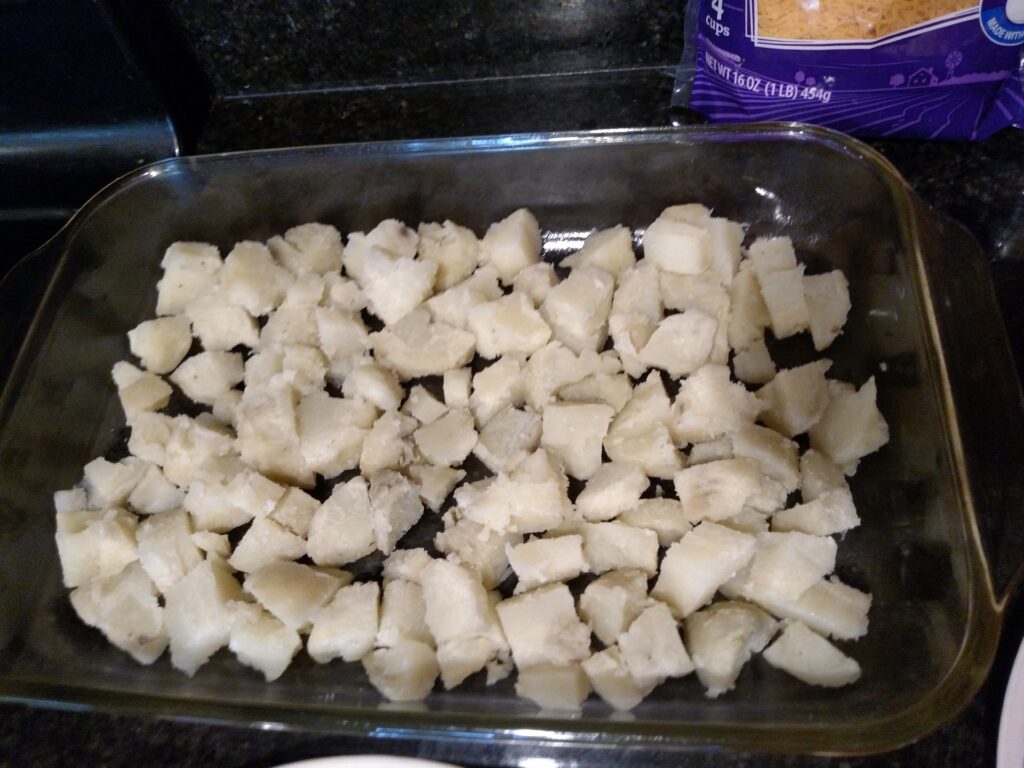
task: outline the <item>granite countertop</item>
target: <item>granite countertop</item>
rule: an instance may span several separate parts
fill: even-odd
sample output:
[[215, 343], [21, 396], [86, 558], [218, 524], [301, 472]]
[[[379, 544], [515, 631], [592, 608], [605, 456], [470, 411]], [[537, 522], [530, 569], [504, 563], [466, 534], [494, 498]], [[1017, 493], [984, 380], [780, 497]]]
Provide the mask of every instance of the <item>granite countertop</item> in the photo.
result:
[[[475, 80], [452, 86], [425, 85], [355, 94], [330, 91], [233, 96], [215, 100], [198, 143], [200, 152], [346, 141], [668, 124], [695, 120], [694, 115], [669, 113], [670, 77], [655, 67], [553, 78], [541, 89], [527, 77], [500, 82]], [[166, 765], [269, 766], [313, 756], [374, 751], [448, 759], [470, 765], [487, 763], [530, 765], [528, 754], [491, 745], [460, 758], [432, 742], [370, 740], [45, 709], [9, 704], [0, 706], [0, 766], [126, 765]], [[932, 143], [888, 140], [871, 142], [892, 161], [928, 203], [966, 224], [998, 265], [1020, 283], [1024, 261], [1024, 131], [1008, 131], [977, 144]], [[1005, 634], [993, 672], [980, 693], [955, 720], [922, 741], [887, 755], [849, 759], [731, 755], [698, 752], [655, 755], [623, 750], [573, 753], [545, 752], [535, 756], [570, 759], [573, 765], [610, 764], [774, 767], [779, 766], [841, 766], [847, 768], [920, 765], [965, 768], [994, 765], [1002, 696], [1014, 655], [1024, 633], [1024, 596], [1018, 595], [1008, 611]]]

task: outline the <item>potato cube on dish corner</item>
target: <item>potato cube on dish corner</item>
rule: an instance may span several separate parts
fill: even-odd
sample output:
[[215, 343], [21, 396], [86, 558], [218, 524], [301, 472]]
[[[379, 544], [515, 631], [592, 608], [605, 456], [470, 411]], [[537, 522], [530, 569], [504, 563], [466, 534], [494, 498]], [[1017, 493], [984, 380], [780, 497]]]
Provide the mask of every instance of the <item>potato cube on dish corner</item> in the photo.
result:
[[189, 320], [185, 316], [164, 317], [142, 322], [128, 333], [130, 349], [140, 360], [144, 368], [155, 374], [164, 374], [174, 370], [187, 354], [192, 344], [192, 338]]
[[527, 266], [539, 261], [542, 247], [540, 228], [535, 216], [527, 209], [520, 208], [502, 220], [490, 226], [480, 244], [480, 261], [491, 265], [496, 269], [503, 285], [510, 285], [518, 273]]
[[889, 439], [888, 424], [876, 405], [877, 393], [875, 381], [873, 376], [856, 392], [833, 390], [828, 406], [819, 421], [809, 432], [811, 447], [823, 454], [838, 466], [847, 467], [886, 444]]
[[57, 520], [56, 541], [65, 587], [75, 587], [83, 585], [95, 579], [114, 576], [130, 563], [138, 558], [136, 538], [137, 518], [123, 509], [114, 508], [103, 511], [95, 510], [77, 510], [58, 513]]
[[295, 630], [286, 626], [279, 620], [256, 604], [235, 601], [231, 606], [232, 612], [230, 634], [228, 646], [242, 664], [253, 668], [262, 673], [268, 682], [276, 680], [283, 674], [302, 645], [300, 637]]
[[222, 262], [218, 249], [211, 244], [192, 242], [176, 242], [167, 248], [161, 263], [164, 272], [157, 284], [158, 297], [156, 311], [157, 315], [180, 315], [187, 305], [210, 289], [217, 283], [217, 275], [222, 266]]
[[362, 582], [343, 587], [336, 592], [332, 600], [316, 615], [307, 643], [307, 652], [317, 662], [323, 664], [335, 658], [341, 658], [347, 662], [360, 660], [373, 649], [379, 626], [379, 585], [375, 582]]
[[855, 660], [845, 655], [830, 642], [814, 632], [801, 622], [793, 621], [788, 623], [782, 633], [763, 653], [764, 658], [773, 666], [786, 672], [807, 684], [828, 687], [840, 687], [855, 682], [861, 676], [861, 668]]
[[714, 698], [734, 688], [742, 668], [754, 653], [761, 652], [778, 629], [778, 622], [760, 608], [745, 602], [726, 601], [716, 603], [689, 616], [685, 621], [686, 643], [698, 676], [709, 698]]
[[582, 667], [578, 662], [565, 665], [542, 664], [519, 671], [515, 686], [516, 694], [533, 702], [544, 711], [578, 711], [591, 689], [590, 683]]
[[242, 600], [242, 592], [236, 580], [226, 569], [208, 559], [197, 565], [165, 593], [164, 618], [170, 640], [171, 660], [173, 666], [191, 676], [218, 650], [229, 643], [233, 616], [232, 602]]
[[601, 466], [602, 444], [615, 411], [609, 405], [566, 403], [549, 405], [544, 409], [541, 444], [559, 457], [565, 464], [567, 472], [576, 478], [586, 480], [593, 476]]
[[422, 700], [428, 696], [440, 671], [434, 649], [422, 642], [405, 639], [390, 647], [376, 649], [362, 659], [363, 666], [371, 683], [387, 699], [398, 702]]
[[583, 556], [582, 539], [579, 535], [568, 535], [551, 538], [538, 538], [515, 546], [505, 545], [510, 566], [518, 578], [516, 593], [525, 592], [550, 582], [564, 582], [579, 576], [587, 567]]
[[670, 605], [675, 615], [685, 618], [711, 600], [716, 590], [740, 571], [753, 558], [757, 545], [756, 537], [730, 529], [706, 520], [686, 534], [680, 541], [672, 545], [662, 560], [660, 575], [650, 595]]
[[250, 594], [264, 607], [289, 627], [301, 633], [309, 630], [317, 614], [331, 599], [340, 588], [352, 582], [352, 575], [346, 572], [328, 568], [318, 568], [291, 561], [276, 561], [245, 577], [244, 590]]
[[636, 679], [630, 672], [625, 663], [617, 646], [613, 645], [584, 659], [581, 665], [594, 691], [608, 704], [614, 709], [620, 711], [627, 711], [637, 706], [661, 681], [657, 678]]
[[687, 222], [668, 217], [663, 215], [647, 227], [642, 239], [642, 246], [645, 258], [662, 270], [682, 274], [698, 274], [704, 272], [710, 264], [710, 239], [706, 229]]
[[683, 643], [677, 622], [665, 604], [654, 601], [629, 625], [629, 629], [618, 637], [618, 646], [622, 658], [634, 679], [660, 679], [685, 676], [694, 670], [694, 665]]
[[517, 667], [523, 670], [544, 663], [564, 665], [587, 658], [590, 652], [590, 628], [579, 620], [572, 595], [564, 584], [550, 584], [499, 602], [495, 607]]
[[100, 630], [113, 645], [128, 653], [141, 664], [150, 664], [162, 654], [168, 643], [168, 636], [164, 625], [163, 610], [158, 601], [156, 588], [139, 563], [131, 563], [115, 575], [96, 579], [74, 589], [70, 594], [71, 605], [83, 622]]

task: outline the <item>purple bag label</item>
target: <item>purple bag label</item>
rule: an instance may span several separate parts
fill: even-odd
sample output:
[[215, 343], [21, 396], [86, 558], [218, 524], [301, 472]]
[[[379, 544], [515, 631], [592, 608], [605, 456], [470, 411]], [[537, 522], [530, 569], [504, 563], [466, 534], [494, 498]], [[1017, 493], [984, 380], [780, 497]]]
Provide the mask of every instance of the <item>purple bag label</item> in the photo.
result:
[[[689, 105], [717, 121], [790, 120], [817, 123], [860, 135], [980, 139], [1006, 126], [1024, 122], [1024, 92], [1021, 85], [1022, 67], [1018, 36], [1024, 41], [1024, 21], [1017, 23], [1017, 12], [1024, 16], [1024, 0], [991, 0], [910, 26], [892, 28], [876, 38], [856, 39], [847, 27], [834, 39], [817, 39], [813, 26], [805, 25], [787, 38], [777, 19], [759, 17], [758, 0], [701, 0], [695, 38], [696, 60]], [[769, 0], [767, 6], [779, 5], [780, 0]]]

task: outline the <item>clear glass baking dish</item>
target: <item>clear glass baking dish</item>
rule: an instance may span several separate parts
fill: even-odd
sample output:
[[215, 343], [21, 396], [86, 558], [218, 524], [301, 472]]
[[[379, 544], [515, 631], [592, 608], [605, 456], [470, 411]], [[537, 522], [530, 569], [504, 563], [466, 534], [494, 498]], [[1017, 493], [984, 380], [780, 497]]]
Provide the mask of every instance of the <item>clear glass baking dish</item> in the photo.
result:
[[[928, 212], [889, 164], [870, 148], [839, 134], [815, 128], [779, 124], [531, 135], [319, 147], [172, 159], [133, 172], [101, 191], [43, 250], [60, 261], [0, 399], [0, 699], [299, 729], [441, 740], [467, 760], [474, 744], [680, 748], [709, 747], [747, 751], [855, 754], [892, 749], [935, 730], [970, 700], [991, 667], [1007, 593], [1018, 583], [1024, 554], [1022, 413], [1020, 394], [980, 249], [962, 230]], [[191, 680], [172, 669], [166, 659], [141, 667], [76, 620], [62, 587], [53, 539], [52, 491], [78, 482], [82, 465], [121, 440], [122, 417], [108, 374], [113, 363], [128, 356], [126, 331], [153, 313], [161, 253], [175, 239], [201, 239], [227, 248], [238, 239], [264, 239], [297, 223], [317, 219], [354, 232], [389, 216], [413, 222], [451, 218], [479, 231], [514, 208], [529, 205], [543, 225], [547, 255], [554, 260], [578, 245], [587, 229], [624, 222], [641, 227], [670, 204], [693, 199], [750, 224], [750, 234], [789, 234], [813, 272], [839, 266], [849, 277], [854, 307], [845, 333], [830, 350], [834, 376], [859, 382], [874, 374], [893, 439], [882, 451], [864, 461], [852, 487], [864, 522], [840, 546], [839, 575], [874, 594], [869, 635], [848, 648], [865, 670], [860, 683], [837, 691], [805, 687], [757, 660], [745, 669], [736, 692], [709, 702], [694, 677], [664, 684], [629, 716], [616, 715], [595, 699], [576, 717], [553, 717], [514, 697], [510, 680], [489, 689], [478, 683], [434, 694], [422, 705], [383, 704], [357, 665], [314, 665], [303, 654], [281, 680], [269, 684], [222, 652]]]

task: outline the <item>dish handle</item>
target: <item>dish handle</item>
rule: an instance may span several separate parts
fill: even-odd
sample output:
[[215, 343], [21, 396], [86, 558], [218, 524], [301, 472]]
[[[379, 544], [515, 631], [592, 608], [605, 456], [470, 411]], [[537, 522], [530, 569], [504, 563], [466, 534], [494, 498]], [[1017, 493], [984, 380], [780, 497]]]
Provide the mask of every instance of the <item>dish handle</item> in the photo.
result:
[[1024, 576], [1024, 400], [992, 282], [990, 267], [978, 242], [962, 225], [918, 205], [918, 220], [933, 306], [957, 413], [964, 462], [974, 503], [977, 528], [988, 567], [997, 608], [1001, 609]]

